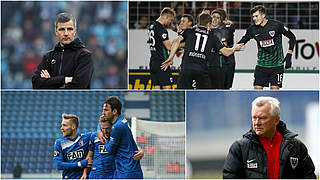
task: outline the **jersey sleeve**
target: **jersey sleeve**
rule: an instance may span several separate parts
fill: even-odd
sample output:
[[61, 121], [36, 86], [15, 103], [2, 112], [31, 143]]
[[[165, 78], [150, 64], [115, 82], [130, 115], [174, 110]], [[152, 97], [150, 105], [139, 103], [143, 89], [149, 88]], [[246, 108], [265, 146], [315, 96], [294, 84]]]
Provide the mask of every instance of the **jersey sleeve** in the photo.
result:
[[120, 142], [120, 139], [123, 132], [125, 130], [123, 126], [119, 125], [115, 126], [113, 126], [111, 131], [110, 138], [105, 144], [105, 146], [107, 150], [110, 154], [115, 154]]
[[240, 43], [244, 43], [245, 44], [250, 40], [253, 38], [253, 29], [251, 25], [247, 30], [245, 34], [240, 40], [239, 42], [238, 40], [238, 45]]
[[159, 31], [159, 36], [162, 42], [168, 40], [169, 40], [169, 38], [168, 31], [165, 29]]
[[288, 38], [289, 38], [289, 50], [293, 50], [296, 43], [296, 37], [289, 28], [285, 26], [281, 23], [279, 23], [279, 29], [281, 33], [282, 34]]
[[55, 143], [54, 148], [54, 156], [53, 160], [55, 161], [56, 167], [58, 170], [62, 170], [71, 169], [79, 167], [79, 165], [78, 167], [79, 162], [63, 162], [63, 154], [61, 146], [60, 141], [57, 140]]

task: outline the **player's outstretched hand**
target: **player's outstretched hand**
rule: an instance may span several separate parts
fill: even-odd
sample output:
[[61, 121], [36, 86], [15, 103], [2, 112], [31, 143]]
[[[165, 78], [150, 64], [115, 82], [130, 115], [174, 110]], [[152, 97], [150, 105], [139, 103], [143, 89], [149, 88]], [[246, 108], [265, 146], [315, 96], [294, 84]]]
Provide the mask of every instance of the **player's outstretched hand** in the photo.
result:
[[138, 150], [140, 151], [135, 151], [134, 154], [134, 160], [141, 160], [142, 159], [144, 155], [144, 151], [141, 149]]
[[168, 59], [162, 63], [161, 68], [162, 70], [166, 71], [168, 67], [169, 67], [173, 64], [173, 60], [169, 58], [170, 59]]
[[292, 57], [292, 54], [288, 53], [287, 54], [284, 60], [285, 64], [285, 69], [291, 68], [292, 64], [292, 59], [291, 61]]
[[239, 51], [244, 49], [245, 47], [244, 43], [239, 43], [241, 44], [234, 44], [234, 47], [236, 51]]

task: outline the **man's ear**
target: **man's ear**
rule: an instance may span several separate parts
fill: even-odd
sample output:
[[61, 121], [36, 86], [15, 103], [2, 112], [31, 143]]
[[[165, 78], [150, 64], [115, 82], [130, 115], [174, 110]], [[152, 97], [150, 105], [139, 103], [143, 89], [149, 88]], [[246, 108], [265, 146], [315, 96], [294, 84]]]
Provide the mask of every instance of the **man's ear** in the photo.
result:
[[113, 114], [117, 114], [117, 109], [114, 109], [112, 110]]

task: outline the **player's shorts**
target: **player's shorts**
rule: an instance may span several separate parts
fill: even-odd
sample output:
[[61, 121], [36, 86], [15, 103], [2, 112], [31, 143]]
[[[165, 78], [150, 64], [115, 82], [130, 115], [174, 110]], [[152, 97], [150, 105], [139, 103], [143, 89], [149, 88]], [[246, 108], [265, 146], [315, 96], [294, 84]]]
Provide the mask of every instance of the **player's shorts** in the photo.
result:
[[167, 86], [172, 84], [173, 83], [172, 72], [170, 68], [169, 68], [165, 71], [161, 70], [160, 66], [162, 65], [160, 64], [151, 64], [150, 62], [150, 71], [151, 83], [154, 87], [156, 85], [163, 86]]
[[104, 173], [93, 171], [91, 171], [88, 178], [91, 179], [113, 179], [114, 172]]
[[208, 70], [203, 68], [197, 68], [196, 65], [194, 66], [190, 66], [182, 68], [178, 79], [178, 89], [194, 89], [193, 84], [194, 83], [193, 80], [195, 80], [196, 84], [196, 89], [209, 89], [210, 87], [210, 79], [208, 74]]
[[224, 89], [224, 85], [225, 75], [222, 68], [218, 67], [209, 67], [208, 72], [210, 79], [211, 88], [214, 89]]
[[270, 83], [270, 86], [277, 86], [281, 88], [282, 86], [283, 77], [284, 67], [282, 66], [275, 67], [269, 68], [258, 66], [256, 66], [254, 76], [254, 86], [270, 87], [269, 86]]
[[115, 170], [114, 179], [143, 179], [143, 175], [142, 171], [131, 172], [127, 173], [123, 173], [116, 171]]

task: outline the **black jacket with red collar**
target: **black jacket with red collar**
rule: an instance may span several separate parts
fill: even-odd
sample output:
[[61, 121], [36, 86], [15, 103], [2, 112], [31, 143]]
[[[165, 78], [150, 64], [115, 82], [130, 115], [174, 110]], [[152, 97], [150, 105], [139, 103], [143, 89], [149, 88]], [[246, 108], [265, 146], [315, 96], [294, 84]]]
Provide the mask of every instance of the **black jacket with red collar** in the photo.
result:
[[[34, 89], [55, 89], [59, 88], [88, 89], [90, 88], [90, 84], [93, 72], [93, 61], [91, 57], [91, 52], [85, 48], [84, 44], [80, 41], [79, 37], [70, 43], [62, 47], [59, 42], [55, 47], [55, 48], [44, 55], [42, 60], [37, 69], [32, 77], [32, 84]], [[41, 70], [47, 70], [51, 77], [49, 78], [40, 78]], [[65, 77], [72, 77], [72, 82], [65, 84]]]
[[[251, 129], [250, 131], [243, 135], [243, 138], [233, 143], [229, 150], [229, 154], [228, 154], [224, 164], [223, 171], [223, 178], [268, 178], [268, 159], [267, 154], [262, 144], [260, 143], [258, 135]], [[315, 168], [311, 158], [308, 154], [306, 146], [302, 142], [296, 138], [297, 134], [293, 133], [287, 129], [284, 122], [280, 121], [277, 127], [277, 131], [283, 135], [283, 138], [280, 146], [279, 159], [280, 170], [279, 171], [279, 178], [292, 178], [297, 179], [308, 178], [312, 178], [316, 179], [314, 172]]]

